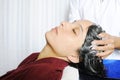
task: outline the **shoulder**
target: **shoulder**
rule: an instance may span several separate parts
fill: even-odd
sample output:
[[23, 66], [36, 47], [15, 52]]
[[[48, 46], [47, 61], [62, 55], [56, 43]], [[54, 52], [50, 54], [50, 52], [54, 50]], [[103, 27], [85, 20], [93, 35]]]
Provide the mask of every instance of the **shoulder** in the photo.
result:
[[30, 67], [29, 66], [29, 71], [26, 75], [31, 77], [31, 80], [39, 80], [37, 79], [42, 80], [50, 80], [48, 79], [55, 80], [60, 80], [62, 75], [62, 71], [58, 69], [57, 69], [53, 66], [49, 65], [51, 64], [45, 63], [41, 63], [43, 64], [35, 64]]
[[36, 60], [38, 55], [39, 55], [39, 52], [35, 52], [37, 53], [33, 53], [31, 54], [27, 57], [20, 63], [18, 67], [22, 66], [22, 65], [30, 63]]

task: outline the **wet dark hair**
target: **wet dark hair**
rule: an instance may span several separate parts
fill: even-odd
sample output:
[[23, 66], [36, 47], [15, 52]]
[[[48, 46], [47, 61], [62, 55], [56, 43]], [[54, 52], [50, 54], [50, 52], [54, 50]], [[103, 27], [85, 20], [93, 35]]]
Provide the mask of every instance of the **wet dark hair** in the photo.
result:
[[90, 75], [96, 76], [103, 77], [105, 76], [105, 72], [104, 68], [103, 61], [102, 59], [96, 56], [96, 53], [99, 51], [93, 50], [91, 48], [91, 44], [92, 46], [91, 42], [94, 40], [99, 40], [103, 39], [99, 37], [98, 34], [101, 34], [99, 33], [104, 32], [100, 26], [96, 25], [91, 25], [88, 30], [84, 43], [81, 48], [79, 52], [80, 54], [80, 58], [82, 58], [82, 62], [80, 62], [78, 68], [80, 73], [84, 73]]

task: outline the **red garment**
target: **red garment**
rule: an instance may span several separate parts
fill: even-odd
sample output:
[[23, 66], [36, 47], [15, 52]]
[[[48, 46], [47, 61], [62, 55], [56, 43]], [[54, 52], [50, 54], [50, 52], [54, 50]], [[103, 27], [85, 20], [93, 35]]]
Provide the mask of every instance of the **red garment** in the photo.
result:
[[68, 64], [66, 61], [56, 58], [51, 57], [49, 58], [40, 59], [36, 61], [37, 57], [38, 57], [39, 53], [35, 53], [33, 54], [32, 54], [28, 57], [19, 65], [17, 69], [11, 71], [1, 77], [0, 76], [0, 80], [61, 80], [62, 74], [64, 67], [66, 67]]

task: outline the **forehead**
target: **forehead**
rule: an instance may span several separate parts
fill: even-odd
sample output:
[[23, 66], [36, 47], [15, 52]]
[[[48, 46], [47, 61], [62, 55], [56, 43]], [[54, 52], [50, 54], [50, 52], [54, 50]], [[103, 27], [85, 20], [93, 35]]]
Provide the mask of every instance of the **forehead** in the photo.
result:
[[88, 20], [79, 20], [77, 21], [76, 21], [73, 23], [81, 25], [83, 28], [90, 28], [88, 27], [94, 23]]

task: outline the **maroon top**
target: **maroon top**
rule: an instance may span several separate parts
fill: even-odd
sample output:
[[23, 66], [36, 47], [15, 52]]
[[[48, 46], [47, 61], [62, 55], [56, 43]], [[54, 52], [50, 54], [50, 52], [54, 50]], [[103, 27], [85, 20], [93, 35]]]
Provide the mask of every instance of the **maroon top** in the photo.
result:
[[34, 53], [32, 54], [25, 59], [17, 68], [17, 69], [10, 71], [6, 74], [1, 77], [0, 76], [0, 80], [61, 80], [62, 74], [64, 67], [66, 67], [68, 64], [66, 61], [56, 58], [51, 57], [49, 58], [40, 59], [36, 61], [37, 57], [38, 57], [39, 53]]

